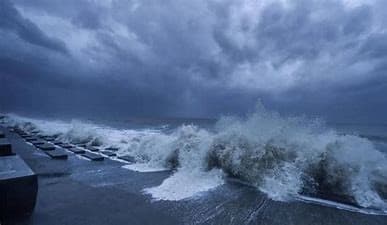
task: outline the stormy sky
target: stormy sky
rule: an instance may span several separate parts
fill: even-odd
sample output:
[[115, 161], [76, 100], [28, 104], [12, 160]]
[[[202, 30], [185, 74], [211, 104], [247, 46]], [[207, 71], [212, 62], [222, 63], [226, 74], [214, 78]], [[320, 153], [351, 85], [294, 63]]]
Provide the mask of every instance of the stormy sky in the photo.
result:
[[122, 117], [136, 116], [214, 117], [226, 114], [241, 114], [251, 111], [259, 98], [269, 108], [287, 114], [303, 114], [322, 117], [330, 121], [362, 121], [387, 122], [387, 1], [381, 0], [144, 0], [0, 0], [0, 111], [29, 114], [85, 116], [89, 115]]

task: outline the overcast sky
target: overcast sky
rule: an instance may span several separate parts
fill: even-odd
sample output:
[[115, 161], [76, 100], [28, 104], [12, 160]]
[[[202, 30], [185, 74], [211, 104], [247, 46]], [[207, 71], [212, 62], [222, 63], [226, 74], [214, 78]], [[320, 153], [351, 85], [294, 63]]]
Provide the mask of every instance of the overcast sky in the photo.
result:
[[387, 1], [381, 0], [156, 0], [0, 0], [0, 101], [1, 111], [47, 115], [157, 116], [212, 117], [224, 114], [244, 114], [253, 108], [259, 98], [267, 107], [283, 113], [317, 115], [332, 121], [366, 121], [387, 122], [387, 13]]

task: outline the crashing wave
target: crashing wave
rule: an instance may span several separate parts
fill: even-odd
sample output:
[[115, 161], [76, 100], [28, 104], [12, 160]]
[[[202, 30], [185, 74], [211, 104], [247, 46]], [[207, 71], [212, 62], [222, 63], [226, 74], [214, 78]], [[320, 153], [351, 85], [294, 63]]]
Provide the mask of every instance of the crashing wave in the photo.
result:
[[[159, 198], [168, 199], [160, 190], [170, 190], [178, 177], [205, 177], [202, 182], [209, 182], [212, 176], [218, 182], [210, 182], [211, 185], [198, 185], [199, 190], [208, 190], [222, 183], [225, 175], [237, 178], [254, 186], [274, 200], [285, 201], [295, 199], [300, 195], [315, 196], [326, 199], [348, 203], [368, 208], [387, 210], [387, 160], [385, 155], [376, 149], [372, 142], [364, 138], [353, 135], [344, 135], [326, 127], [322, 120], [299, 117], [282, 117], [277, 113], [269, 111], [258, 105], [256, 112], [243, 119], [239, 118], [225, 117], [219, 120], [212, 131], [193, 125], [183, 125], [170, 132], [166, 133], [161, 130], [140, 130], [118, 129], [74, 120], [70, 122], [38, 120], [9, 115], [5, 118], [7, 123], [25, 130], [38, 130], [44, 134], [57, 136], [60, 140], [86, 143], [103, 147], [114, 146], [119, 148], [118, 155], [132, 155], [139, 164], [149, 167], [174, 169], [175, 173], [169, 180], [165, 180], [158, 190], [154, 188], [146, 190], [150, 193], [159, 193]], [[172, 199], [177, 200], [188, 196], [177, 196], [176, 191]]]

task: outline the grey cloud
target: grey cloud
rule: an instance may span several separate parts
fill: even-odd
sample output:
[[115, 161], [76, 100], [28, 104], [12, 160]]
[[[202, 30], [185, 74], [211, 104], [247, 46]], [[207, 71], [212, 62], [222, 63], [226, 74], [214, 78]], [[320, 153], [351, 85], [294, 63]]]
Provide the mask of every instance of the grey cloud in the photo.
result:
[[[387, 111], [387, 106], [378, 107], [379, 112], [373, 112], [368, 108], [387, 104], [382, 98], [387, 92], [383, 87], [387, 80], [385, 59], [387, 52], [387, 40], [383, 31], [386, 27], [387, 20], [382, 12], [387, 6], [382, 0], [353, 7], [346, 6], [342, 1], [326, 1], [308, 0], [284, 1], [250, 1], [157, 1], [153, 0], [137, 1], [89, 1], [70, 1], [38, 0], [33, 2], [26, 0], [14, 0], [16, 7], [37, 15], [42, 12], [61, 21], [55, 29], [68, 29], [69, 37], [60, 36], [61, 32], [51, 32], [29, 17], [23, 18], [8, 1], [2, 2], [2, 12], [7, 20], [0, 21], [2, 29], [18, 35], [22, 40], [18, 41], [9, 33], [2, 38], [10, 42], [16, 42], [16, 49], [12, 50], [0, 44], [1, 50], [7, 49], [9, 53], [0, 53], [0, 70], [9, 77], [19, 75], [9, 80], [9, 87], [13, 86], [20, 91], [21, 83], [29, 81], [20, 74], [31, 74], [37, 85], [54, 92], [55, 98], [84, 112], [104, 111], [118, 114], [200, 116], [214, 116], [231, 113], [243, 113], [254, 107], [254, 102], [260, 99], [270, 106], [282, 112], [307, 113], [315, 114], [332, 119], [342, 120], [348, 114], [352, 119], [370, 117], [381, 119]], [[67, 56], [53, 56], [51, 52], [26, 46], [23, 41], [61, 52], [72, 52]], [[28, 93], [36, 101], [41, 94], [30, 89]], [[18, 65], [29, 65], [26, 70], [18, 70]]]
[[74, 17], [72, 21], [75, 24], [83, 28], [88, 29], [97, 29], [101, 27], [101, 24], [100, 19], [97, 13], [93, 11], [89, 10], [83, 10], [79, 12], [78, 16]]
[[[242, 22], [238, 27], [230, 27], [230, 21], [231, 15], [224, 16], [225, 20], [216, 30], [216, 35], [218, 42], [230, 57], [232, 58], [231, 63], [240, 62], [251, 62], [268, 60], [276, 66], [279, 66], [288, 60], [295, 60], [299, 59], [312, 62], [320, 57], [322, 53], [328, 53], [334, 55], [339, 55], [344, 51], [349, 49], [354, 51], [354, 55], [348, 57], [356, 58], [358, 53], [357, 48], [363, 43], [367, 42], [369, 38], [361, 36], [368, 31], [372, 25], [372, 16], [369, 6], [361, 6], [352, 10], [344, 9], [344, 5], [335, 4], [331, 1], [324, 1], [328, 3], [316, 3], [319, 1], [294, 1], [296, 2], [291, 9], [285, 9], [282, 4], [269, 4], [254, 21], [259, 21], [256, 25], [252, 25], [248, 30], [242, 26], [249, 26], [249, 22]], [[231, 40], [229, 34], [233, 31], [240, 32], [245, 36], [251, 36], [250, 40], [255, 44], [238, 47], [242, 43]], [[318, 10], [324, 16], [320, 19], [312, 19], [313, 15]]]
[[11, 2], [7, 0], [0, 1], [0, 14], [1, 18], [0, 23], [0, 28], [10, 30], [16, 33], [23, 40], [32, 44], [37, 45], [63, 53], [67, 54], [67, 49], [63, 42], [54, 38], [50, 38], [37, 27], [34, 23], [29, 20], [22, 17], [14, 7]]

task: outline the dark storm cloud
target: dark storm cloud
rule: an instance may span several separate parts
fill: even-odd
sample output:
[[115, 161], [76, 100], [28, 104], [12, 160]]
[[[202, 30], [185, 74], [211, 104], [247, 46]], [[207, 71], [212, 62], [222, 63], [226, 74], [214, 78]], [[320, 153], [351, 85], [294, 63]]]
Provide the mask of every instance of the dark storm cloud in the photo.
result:
[[98, 12], [96, 12], [89, 10], [83, 10], [79, 12], [78, 16], [74, 17], [75, 18], [71, 21], [75, 24], [78, 25], [83, 28], [88, 29], [98, 29], [101, 25], [100, 19], [97, 13]]
[[0, 24], [0, 28], [8, 30], [11, 32], [15, 32], [20, 38], [27, 42], [47, 48], [52, 50], [57, 51], [64, 53], [67, 53], [67, 49], [63, 42], [54, 38], [50, 38], [37, 27], [34, 23], [29, 20], [22, 17], [14, 7], [11, 2], [7, 0], [0, 1], [0, 18], [1, 16]]
[[[342, 120], [347, 116], [354, 120], [367, 117], [383, 119], [383, 113], [387, 113], [387, 103], [382, 96], [386, 95], [387, 18], [384, 13], [387, 4], [380, 0], [367, 1], [357, 0], [327, 1], [303, 0], [227, 1], [203, 0], [192, 1], [120, 0], [103, 1], [73, 0], [64, 2], [56, 0], [16, 0], [1, 2], [0, 39], [0, 74], [7, 82], [5, 90], [18, 96], [18, 100], [7, 102], [3, 107], [20, 108], [26, 95], [30, 102], [44, 102], [59, 111], [66, 111], [64, 106], [80, 108], [78, 111], [112, 113], [119, 115], [161, 115], [212, 116], [222, 114], [247, 112], [259, 98], [270, 107], [289, 113], [317, 114], [333, 120]], [[42, 97], [48, 92], [53, 96], [49, 101]], [[372, 112], [371, 107], [378, 107], [378, 112]], [[60, 99], [60, 106], [55, 106]]]

